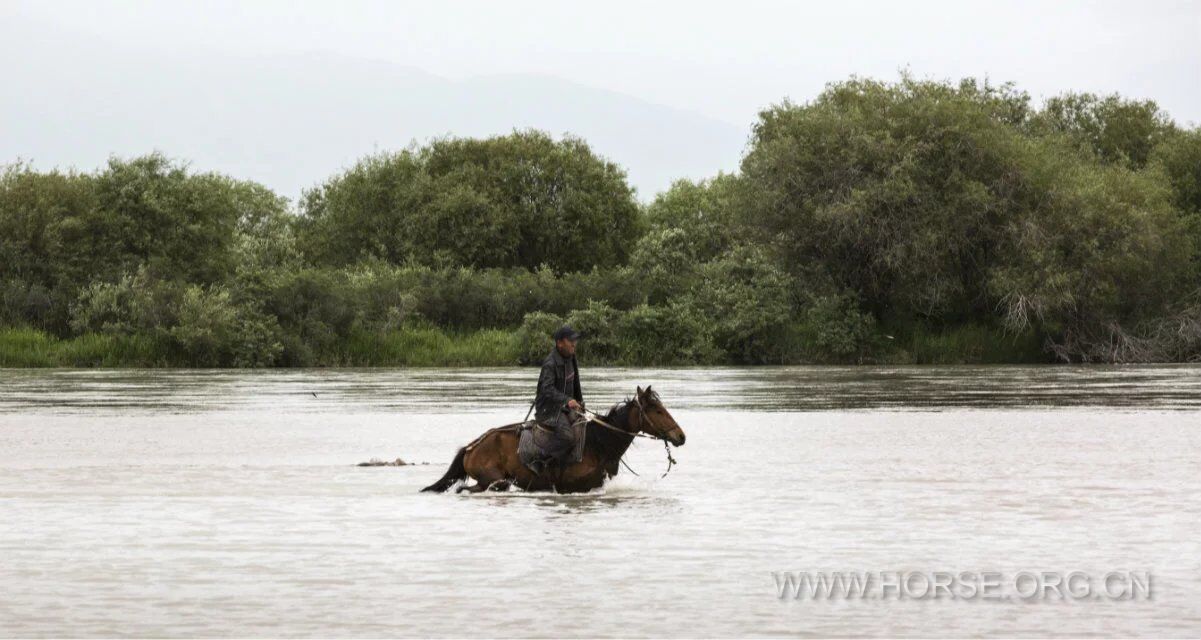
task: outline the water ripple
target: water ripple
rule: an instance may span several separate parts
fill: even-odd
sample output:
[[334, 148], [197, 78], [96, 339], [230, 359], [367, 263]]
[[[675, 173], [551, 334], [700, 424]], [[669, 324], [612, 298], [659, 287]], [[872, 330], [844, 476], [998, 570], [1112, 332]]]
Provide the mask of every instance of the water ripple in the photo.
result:
[[[1039, 408], [1094, 407], [1181, 410], [1201, 408], [1201, 367], [1194, 365], [1154, 366], [764, 367], [748, 368], [667, 369], [586, 368], [583, 372], [586, 397], [607, 404], [632, 394], [636, 385], [654, 385], [672, 408], [693, 409], [719, 408], [758, 411], [809, 411], [880, 409], [921, 410], [953, 408]], [[272, 412], [284, 407], [301, 413], [343, 411], [349, 405], [362, 412], [463, 412], [509, 408], [530, 402], [537, 372], [528, 368], [472, 369], [207, 370], [0, 370], [0, 412], [205, 412], [226, 410]]]

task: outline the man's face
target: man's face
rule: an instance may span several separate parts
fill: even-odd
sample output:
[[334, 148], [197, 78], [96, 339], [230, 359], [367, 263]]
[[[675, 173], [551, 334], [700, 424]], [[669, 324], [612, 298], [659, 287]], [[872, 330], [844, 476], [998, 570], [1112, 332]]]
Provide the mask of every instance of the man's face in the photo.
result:
[[574, 356], [576, 352], [576, 341], [570, 340], [565, 338], [557, 341], [556, 344], [557, 348], [562, 355], [566, 357]]

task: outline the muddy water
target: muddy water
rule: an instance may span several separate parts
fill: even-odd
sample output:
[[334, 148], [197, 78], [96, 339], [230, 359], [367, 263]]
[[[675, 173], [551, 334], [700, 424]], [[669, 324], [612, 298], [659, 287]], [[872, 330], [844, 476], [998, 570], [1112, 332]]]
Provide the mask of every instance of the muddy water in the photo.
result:
[[[670, 475], [662, 479], [663, 451], [656, 443], [637, 442], [627, 460], [640, 476], [624, 471], [603, 491], [583, 496], [419, 494], [416, 490], [440, 476], [454, 449], [487, 427], [523, 417], [536, 373], [525, 369], [280, 371], [0, 371], [0, 636], [338, 636], [1055, 635], [1199, 635], [1201, 624], [1201, 367], [914, 367], [910, 368], [584, 369], [585, 395], [593, 407], [618, 401], [640, 384], [653, 384], [689, 436]], [[1150, 597], [1115, 598], [1095, 593], [1083, 598], [872, 597], [826, 600], [779, 598], [777, 578], [782, 571], [876, 573], [997, 572], [1005, 588], [1017, 574], [1080, 572], [1094, 582], [1115, 571], [1150, 575]], [[399, 456], [423, 466], [358, 468], [355, 462]]]

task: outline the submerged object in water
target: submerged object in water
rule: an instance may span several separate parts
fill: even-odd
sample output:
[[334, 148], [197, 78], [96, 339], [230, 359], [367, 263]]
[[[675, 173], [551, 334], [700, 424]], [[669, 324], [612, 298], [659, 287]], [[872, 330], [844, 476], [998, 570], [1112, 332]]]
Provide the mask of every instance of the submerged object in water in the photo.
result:
[[359, 463], [355, 466], [364, 467], [391, 466], [410, 466], [416, 463], [409, 463], [404, 461], [399, 457], [392, 461], [387, 461], [376, 458], [373, 458], [366, 462]]

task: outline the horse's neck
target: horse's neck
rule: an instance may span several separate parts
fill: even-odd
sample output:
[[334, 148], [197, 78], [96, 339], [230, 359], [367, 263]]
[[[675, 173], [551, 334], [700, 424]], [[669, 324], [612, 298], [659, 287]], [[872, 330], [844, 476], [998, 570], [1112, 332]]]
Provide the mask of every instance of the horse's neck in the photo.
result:
[[633, 434], [622, 434], [613, 432], [615, 444], [613, 450], [617, 458], [621, 458], [626, 452], [631, 445], [634, 439]]
[[607, 437], [601, 437], [602, 441], [598, 450], [602, 458], [610, 460], [617, 460], [623, 457], [632, 443], [634, 436], [630, 434], [624, 434], [604, 429], [608, 432]]
[[633, 433], [624, 430], [628, 428], [633, 409], [628, 409], [619, 423], [610, 423], [614, 428], [603, 426], [598, 423], [595, 427], [595, 436], [592, 443], [602, 458], [617, 460], [623, 456], [631, 445], [634, 439]]

